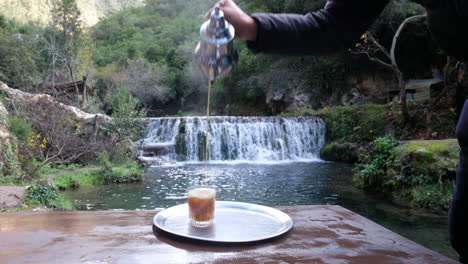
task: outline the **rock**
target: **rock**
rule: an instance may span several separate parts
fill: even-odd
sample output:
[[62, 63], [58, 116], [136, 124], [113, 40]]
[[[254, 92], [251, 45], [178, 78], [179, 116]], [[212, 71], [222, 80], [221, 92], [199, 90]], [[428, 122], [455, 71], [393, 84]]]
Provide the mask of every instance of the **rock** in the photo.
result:
[[358, 148], [355, 144], [349, 143], [341, 143], [333, 142], [323, 147], [320, 152], [320, 157], [327, 161], [331, 161], [350, 162], [352, 163], [358, 161]]
[[0, 82], [0, 91], [7, 95], [8, 98], [13, 101], [18, 106], [22, 106], [37, 107], [37, 109], [46, 110], [43, 106], [47, 105], [49, 109], [55, 108], [71, 116], [76, 120], [80, 120], [84, 124], [95, 122], [97, 120], [105, 122], [110, 122], [112, 119], [108, 116], [101, 114], [90, 114], [83, 111], [75, 107], [63, 104], [55, 100], [52, 96], [44, 94], [33, 94], [21, 91], [17, 89], [13, 89], [9, 87], [5, 84]]
[[342, 96], [341, 101], [342, 104], [345, 105], [356, 105], [365, 104], [368, 100], [367, 98], [356, 89], [352, 89], [350, 92]]
[[6, 209], [9, 208], [13, 208], [21, 206], [26, 196], [27, 187], [2, 186], [0, 186], [0, 210]]

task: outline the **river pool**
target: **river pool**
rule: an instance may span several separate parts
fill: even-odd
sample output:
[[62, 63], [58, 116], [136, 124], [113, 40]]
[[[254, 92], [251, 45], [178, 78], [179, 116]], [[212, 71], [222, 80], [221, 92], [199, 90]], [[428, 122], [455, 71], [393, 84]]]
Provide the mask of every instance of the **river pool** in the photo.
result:
[[76, 207], [81, 210], [149, 210], [165, 208], [186, 202], [186, 191], [188, 186], [202, 182], [208, 177], [211, 184], [218, 187], [217, 200], [255, 203], [270, 206], [295, 205], [316, 205], [321, 204], [340, 205], [361, 215], [385, 227], [433, 250], [453, 258], [457, 257], [449, 244], [447, 230], [447, 217], [434, 214], [424, 210], [416, 210], [389, 203], [384, 198], [374, 194], [367, 194], [352, 186], [352, 166], [344, 163], [318, 162], [298, 163], [259, 164], [237, 163], [211, 164], [207, 166], [203, 164], [185, 164], [174, 166], [164, 166], [147, 168], [144, 182], [133, 184], [109, 185], [82, 187], [77, 190], [64, 192], [66, 196], [73, 201]]

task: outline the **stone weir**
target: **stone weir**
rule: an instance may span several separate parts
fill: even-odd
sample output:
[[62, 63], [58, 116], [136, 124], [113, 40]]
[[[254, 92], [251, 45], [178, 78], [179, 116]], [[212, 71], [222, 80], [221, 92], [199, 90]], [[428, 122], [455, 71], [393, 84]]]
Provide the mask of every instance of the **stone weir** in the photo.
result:
[[[319, 160], [319, 153], [324, 144], [325, 124], [322, 119], [307, 117], [223, 117], [210, 117], [209, 128], [209, 162], [254, 162], [263, 163], [291, 161]], [[146, 137], [139, 141], [140, 149], [140, 158], [147, 162], [158, 161], [155, 163], [176, 162], [200, 162], [205, 161], [206, 117], [175, 117], [171, 118], [156, 118], [144, 119], [147, 123], [147, 130]]]

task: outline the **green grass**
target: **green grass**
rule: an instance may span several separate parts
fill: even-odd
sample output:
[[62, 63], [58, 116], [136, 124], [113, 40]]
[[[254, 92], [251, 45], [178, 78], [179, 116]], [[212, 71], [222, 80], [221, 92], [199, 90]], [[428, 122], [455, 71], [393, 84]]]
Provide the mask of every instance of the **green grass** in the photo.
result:
[[57, 173], [52, 182], [52, 184], [61, 190], [74, 189], [78, 188], [81, 186], [85, 186], [116, 183], [125, 183], [138, 182], [143, 179], [143, 170], [135, 163], [131, 162], [129, 163], [119, 164], [111, 163], [102, 167], [95, 167], [97, 166], [80, 168], [73, 170], [67, 170]]
[[94, 185], [102, 183], [102, 174], [95, 168], [88, 168], [84, 169], [81, 169], [74, 172], [58, 175], [53, 181], [53, 185], [62, 190], [71, 189], [75, 189], [81, 186]]
[[102, 182], [106, 184], [113, 183], [123, 183], [138, 182], [143, 179], [143, 172], [137, 164], [133, 163], [118, 165], [114, 164], [110, 168], [106, 168], [101, 171], [103, 177]]
[[295, 117], [308, 116], [312, 116], [316, 115], [316, 111], [315, 111], [311, 109], [304, 108], [293, 112], [283, 112], [280, 114], [278, 115], [281, 117]]

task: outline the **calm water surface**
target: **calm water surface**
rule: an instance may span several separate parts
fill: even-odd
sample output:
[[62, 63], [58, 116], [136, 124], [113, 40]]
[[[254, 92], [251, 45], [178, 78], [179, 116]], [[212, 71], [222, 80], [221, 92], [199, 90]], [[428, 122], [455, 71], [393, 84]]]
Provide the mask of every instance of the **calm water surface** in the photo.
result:
[[248, 202], [270, 206], [328, 204], [342, 206], [376, 222], [385, 227], [433, 250], [454, 258], [457, 256], [449, 244], [447, 230], [447, 217], [435, 215], [423, 210], [416, 210], [394, 205], [375, 195], [366, 194], [360, 190], [353, 187], [351, 179], [351, 165], [339, 163], [288, 163], [271, 165], [251, 164], [232, 164], [188, 165], [164, 167], [155, 167], [147, 169], [143, 183], [132, 184], [83, 187], [75, 191], [69, 191], [64, 194], [75, 203], [80, 210], [103, 210], [114, 209], [137, 210], [146, 210], [158, 208], [166, 208], [186, 202], [186, 191], [188, 186], [205, 182], [207, 174], [211, 184], [218, 187], [217, 200]]

